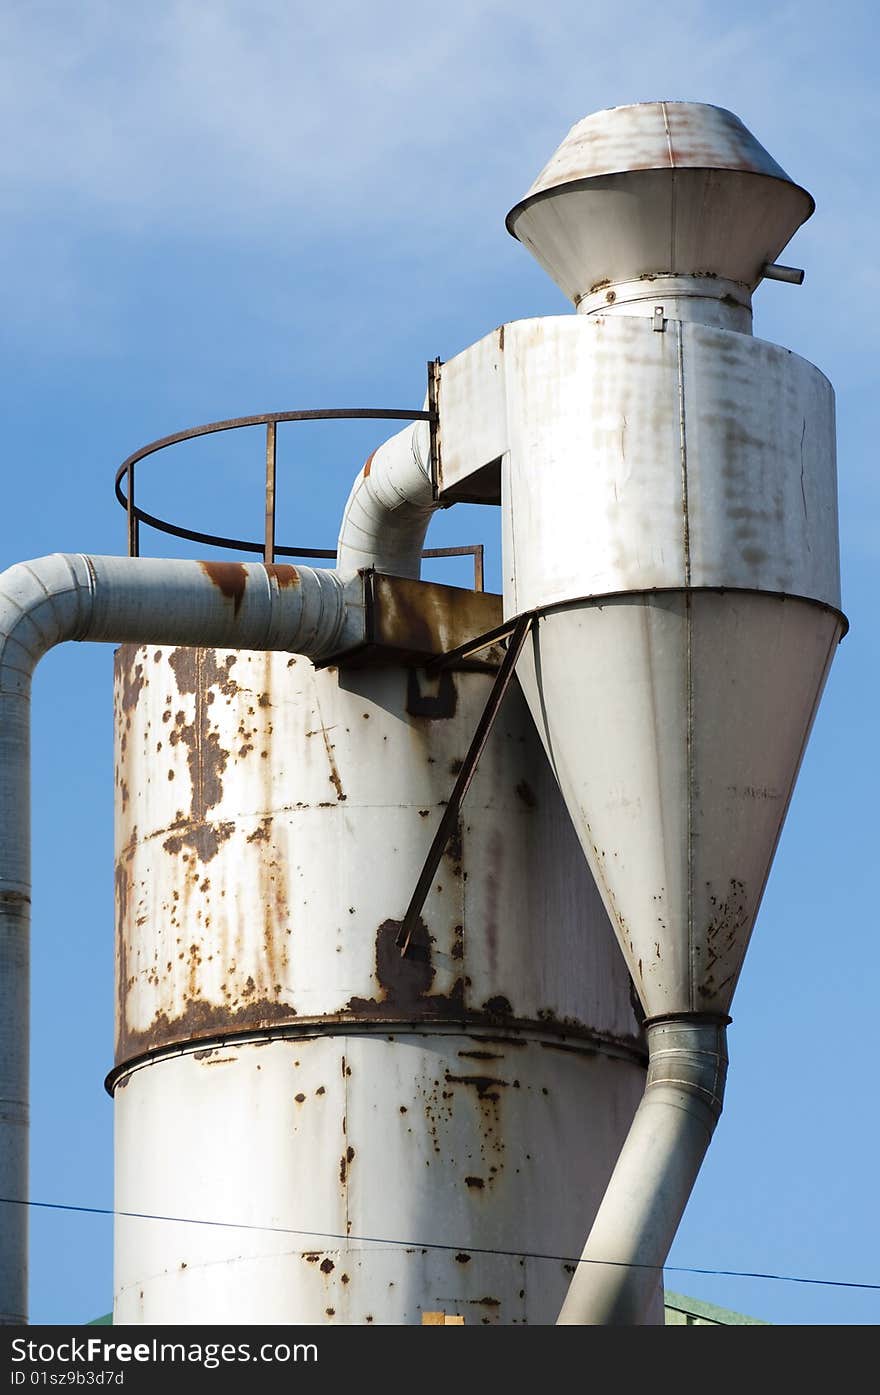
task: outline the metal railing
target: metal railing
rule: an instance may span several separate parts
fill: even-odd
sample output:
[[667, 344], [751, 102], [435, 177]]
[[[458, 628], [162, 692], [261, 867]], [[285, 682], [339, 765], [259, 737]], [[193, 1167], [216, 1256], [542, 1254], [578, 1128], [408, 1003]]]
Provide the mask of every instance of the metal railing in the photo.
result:
[[[270, 413], [229, 419], [198, 426], [161, 438], [142, 447], [124, 460], [116, 472], [114, 484], [116, 498], [127, 514], [127, 550], [130, 557], [140, 556], [140, 524], [145, 524], [157, 530], [185, 540], [236, 551], [261, 554], [265, 563], [271, 564], [279, 557], [336, 559], [336, 549], [284, 546], [276, 543], [276, 504], [277, 428], [280, 423], [308, 421], [368, 419], [429, 422], [433, 426], [437, 423], [434, 411], [368, 408], [331, 408]], [[263, 541], [253, 541], [206, 533], [184, 527], [142, 509], [135, 501], [135, 466], [146, 458], [164, 449], [202, 436], [260, 425], [266, 427], [265, 468], [265, 532]], [[472, 556], [474, 560], [474, 590], [484, 590], [484, 549], [482, 544], [422, 550], [422, 558]]]

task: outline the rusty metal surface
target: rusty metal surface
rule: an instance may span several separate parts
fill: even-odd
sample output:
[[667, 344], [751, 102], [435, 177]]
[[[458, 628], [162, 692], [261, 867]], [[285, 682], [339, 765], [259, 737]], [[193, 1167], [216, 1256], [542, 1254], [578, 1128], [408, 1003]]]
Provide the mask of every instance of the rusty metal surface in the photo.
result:
[[421, 554], [422, 559], [447, 558], [470, 555], [474, 558], [474, 591], [484, 592], [484, 546], [480, 544], [450, 547], [423, 549]]
[[[470, 1021], [496, 1027], [532, 1023], [553, 1034], [640, 1047], [626, 971], [521, 696], [513, 689], [486, 747], [457, 836], [452, 838], [424, 905], [420, 960], [401, 959], [393, 941], [492, 681], [482, 672], [447, 674], [424, 684], [451, 683], [457, 699], [454, 717], [409, 714], [407, 672], [399, 669], [336, 673], [290, 655], [125, 648], [116, 659], [117, 906], [117, 1062], [178, 1041], [323, 1019]], [[526, 866], [540, 866], [541, 876], [522, 877]], [[536, 940], [535, 925], [553, 929]]]
[[[502, 599], [498, 594], [453, 587], [374, 572], [364, 574], [366, 616], [363, 650], [346, 652], [344, 661], [347, 668], [390, 663], [424, 665], [463, 646], [501, 625]], [[484, 667], [497, 667], [500, 657], [498, 648], [480, 654], [479, 663]]]
[[[275, 559], [276, 491], [277, 455], [277, 423], [273, 420], [267, 423], [266, 436], [265, 527], [264, 562], [268, 565], [273, 564]], [[133, 497], [133, 486], [131, 492]]]
[[[451, 1031], [356, 1034], [195, 1050], [123, 1076], [116, 1093], [116, 1205], [119, 1210], [241, 1222], [242, 1229], [117, 1219], [114, 1320], [118, 1323], [209, 1323], [420, 1324], [423, 1311], [451, 1310], [464, 1315], [467, 1326], [553, 1323], [574, 1268], [563, 1257], [578, 1254], [644, 1087], [644, 1070], [632, 1063], [509, 1036]], [[169, 1167], [168, 1140], [186, 1165]]]

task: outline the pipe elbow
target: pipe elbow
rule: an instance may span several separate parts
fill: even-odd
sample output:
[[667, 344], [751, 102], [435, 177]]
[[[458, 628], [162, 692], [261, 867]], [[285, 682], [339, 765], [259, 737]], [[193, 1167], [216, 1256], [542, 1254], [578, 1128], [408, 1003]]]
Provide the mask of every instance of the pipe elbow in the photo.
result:
[[0, 692], [27, 693], [34, 668], [41, 657], [57, 643], [85, 635], [91, 618], [94, 592], [92, 572], [85, 557], [74, 554], [53, 554], [16, 564], [0, 574]]
[[430, 464], [430, 434], [427, 422], [420, 421], [393, 436], [370, 456], [356, 480], [345, 508], [338, 543], [337, 568], [344, 573], [371, 568], [384, 573], [414, 578], [419, 578], [423, 543], [432, 514], [438, 506], [434, 496]]

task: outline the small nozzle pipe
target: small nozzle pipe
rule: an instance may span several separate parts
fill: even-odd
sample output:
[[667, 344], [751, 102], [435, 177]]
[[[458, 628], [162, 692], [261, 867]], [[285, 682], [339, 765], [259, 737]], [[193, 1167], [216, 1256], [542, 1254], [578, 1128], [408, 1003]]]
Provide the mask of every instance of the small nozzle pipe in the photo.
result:
[[762, 278], [769, 279], [799, 285], [803, 284], [805, 273], [802, 269], [774, 263], [766, 263], [762, 268]]

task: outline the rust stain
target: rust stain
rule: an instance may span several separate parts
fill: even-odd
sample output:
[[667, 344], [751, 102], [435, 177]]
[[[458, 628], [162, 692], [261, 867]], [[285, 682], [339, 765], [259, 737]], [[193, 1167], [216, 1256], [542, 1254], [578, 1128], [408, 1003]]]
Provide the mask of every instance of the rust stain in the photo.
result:
[[325, 1258], [319, 1266], [321, 1271], [325, 1274], [331, 1273], [335, 1267], [334, 1263], [330, 1258]]
[[497, 995], [486, 1001], [483, 1006], [488, 1017], [493, 1020], [502, 1021], [513, 1017], [513, 1007], [507, 998], [501, 995]]
[[137, 703], [145, 682], [143, 674], [143, 664], [135, 661], [135, 657], [140, 650], [130, 645], [125, 645], [120, 648], [117, 658], [117, 669], [120, 680], [121, 693], [120, 701], [123, 714], [130, 717]]
[[469, 1175], [464, 1178], [466, 1186], [470, 1189], [475, 1189], [480, 1190], [484, 1189], [485, 1183], [483, 1178], [471, 1175]]
[[491, 832], [488, 842], [485, 879], [484, 927], [487, 956], [487, 964], [490, 980], [498, 978], [499, 923], [502, 917], [499, 903], [501, 899], [501, 890], [506, 881], [504, 857], [505, 846], [503, 832], [496, 826]]
[[215, 857], [221, 844], [231, 836], [235, 829], [235, 824], [230, 821], [220, 823], [210, 823], [188, 824], [171, 834], [163, 843], [163, 850], [172, 855], [176, 855], [185, 847], [190, 847], [201, 862], [208, 863]]
[[479, 1099], [499, 1100], [500, 1096], [495, 1087], [505, 1087], [511, 1083], [501, 1078], [486, 1076], [462, 1076], [454, 1075], [447, 1071], [444, 1077], [448, 1084], [462, 1084], [475, 1086]]
[[[164, 1046], [209, 1037], [224, 1037], [249, 1030], [293, 1025], [297, 1017], [295, 1010], [287, 1004], [262, 997], [233, 1009], [228, 1005], [215, 1005], [196, 998], [187, 1002], [181, 1014], [171, 1019], [164, 1011], [158, 1013], [149, 1027], [143, 1030], [134, 1030], [127, 1022], [124, 1007], [119, 1016], [115, 1057], [116, 1065]], [[120, 939], [120, 964], [116, 978], [123, 1005], [126, 992], [126, 970], [122, 939]]]
[[[220, 802], [223, 792], [223, 777], [231, 754], [222, 747], [219, 732], [211, 720], [210, 710], [218, 691], [230, 698], [239, 692], [239, 685], [231, 678], [231, 669], [238, 660], [236, 655], [227, 655], [223, 663], [218, 663], [216, 651], [178, 647], [168, 657], [180, 695], [192, 694], [194, 698], [193, 720], [188, 724], [184, 709], [177, 710], [168, 739], [170, 746], [186, 746], [192, 796], [189, 813], [181, 810], [168, 831], [170, 835], [163, 846], [169, 854], [176, 854], [185, 846], [190, 847], [198, 859], [209, 862], [216, 854], [219, 846], [234, 830], [232, 822], [212, 823], [206, 816]], [[172, 710], [170, 704], [162, 719], [170, 723]]]
[[265, 564], [265, 569], [269, 575], [275, 579], [281, 589], [298, 587], [301, 583], [298, 568], [289, 564]]
[[374, 450], [367, 458], [363, 467], [363, 477], [365, 478], [369, 477], [371, 470], [373, 460], [377, 452]]
[[130, 874], [130, 864], [136, 832], [134, 828], [127, 856], [125, 854], [117, 861], [115, 869], [116, 961], [116, 1020], [115, 1024], [116, 1060], [119, 1061], [119, 1045], [125, 1035], [127, 1016], [127, 999], [130, 986], [128, 968], [128, 908], [131, 883]]
[[453, 864], [453, 874], [462, 876], [463, 849], [462, 840], [462, 823], [459, 817], [452, 833], [449, 838], [444, 856]]
[[234, 614], [238, 614], [245, 592], [247, 581], [246, 567], [240, 563], [204, 561], [200, 563], [204, 572], [225, 597], [233, 602]]
[[532, 808], [537, 807], [537, 798], [531, 787], [526, 780], [522, 780], [517, 784], [515, 792], [527, 807]]
[[449, 994], [430, 994], [436, 973], [431, 960], [429, 932], [423, 920], [419, 921], [413, 933], [407, 955], [402, 957], [396, 941], [401, 921], [388, 920], [378, 927], [376, 939], [376, 975], [381, 995], [373, 999], [351, 998], [347, 1007], [351, 1012], [362, 1017], [387, 1016], [389, 1009], [404, 1015], [462, 1018], [464, 985], [462, 979], [457, 980]]
[[[324, 723], [319, 710], [318, 717], [320, 725], [318, 729], [322, 736], [330, 770], [329, 777], [336, 791], [337, 801], [344, 802], [347, 797], [344, 791], [341, 779], [334, 755], [334, 746], [329, 737], [329, 730]], [[315, 734], [311, 732], [306, 735]]]

